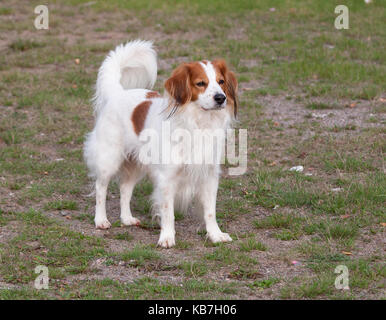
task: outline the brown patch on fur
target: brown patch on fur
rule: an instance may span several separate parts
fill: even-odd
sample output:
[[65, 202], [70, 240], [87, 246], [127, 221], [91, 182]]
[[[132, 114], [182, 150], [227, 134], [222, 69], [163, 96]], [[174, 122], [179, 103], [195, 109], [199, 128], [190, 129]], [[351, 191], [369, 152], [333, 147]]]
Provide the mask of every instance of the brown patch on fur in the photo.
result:
[[149, 91], [148, 93], [147, 91], [146, 98], [146, 99], [150, 99], [157, 98], [161, 97], [161, 96], [158, 92], [154, 91]]
[[147, 100], [136, 106], [132, 114], [131, 119], [133, 124], [134, 130], [138, 136], [143, 129], [146, 118], [149, 108], [152, 103], [151, 101]]
[[[200, 63], [196, 62], [190, 64], [190, 82], [192, 93], [192, 101], [196, 101], [198, 99], [198, 95], [206, 90], [209, 80], [204, 69]], [[204, 82], [206, 84], [203, 86], [198, 86], [196, 85], [200, 82]]]
[[[165, 88], [169, 94], [173, 97], [176, 102], [176, 106], [180, 106], [192, 101], [198, 100], [198, 94], [204, 92], [207, 86], [209, 81], [203, 68], [199, 62], [194, 62], [190, 63], [186, 63], [182, 64], [174, 70], [171, 76], [165, 83]], [[197, 82], [204, 82], [206, 86], [197, 86]]]
[[220, 79], [224, 79], [224, 84], [221, 85], [226, 95], [228, 100], [231, 104], [233, 108], [233, 113], [235, 117], [237, 116], [238, 106], [237, 92], [238, 86], [237, 80], [235, 74], [231, 71], [228, 68], [225, 61], [221, 59], [212, 61], [212, 63], [216, 71], [216, 77], [218, 82]]

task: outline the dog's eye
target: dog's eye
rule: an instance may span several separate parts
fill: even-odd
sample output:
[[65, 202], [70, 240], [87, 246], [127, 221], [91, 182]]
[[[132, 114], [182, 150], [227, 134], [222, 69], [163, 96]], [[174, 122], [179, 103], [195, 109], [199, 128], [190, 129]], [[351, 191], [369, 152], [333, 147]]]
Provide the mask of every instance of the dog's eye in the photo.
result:
[[205, 82], [203, 81], [199, 81], [201, 82], [197, 82], [196, 85], [200, 87], [201, 87], [205, 86]]
[[220, 80], [219, 81], [218, 83], [220, 84], [220, 85], [225, 83], [226, 82], [222, 79]]

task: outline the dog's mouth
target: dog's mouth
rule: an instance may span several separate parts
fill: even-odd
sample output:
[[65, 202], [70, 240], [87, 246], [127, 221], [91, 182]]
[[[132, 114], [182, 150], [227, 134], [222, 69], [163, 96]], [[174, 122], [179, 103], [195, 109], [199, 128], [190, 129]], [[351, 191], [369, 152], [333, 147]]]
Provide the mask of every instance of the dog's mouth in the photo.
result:
[[225, 108], [225, 105], [223, 104], [221, 105], [216, 105], [215, 107], [208, 109], [201, 107], [203, 110], [208, 111], [221, 110]]

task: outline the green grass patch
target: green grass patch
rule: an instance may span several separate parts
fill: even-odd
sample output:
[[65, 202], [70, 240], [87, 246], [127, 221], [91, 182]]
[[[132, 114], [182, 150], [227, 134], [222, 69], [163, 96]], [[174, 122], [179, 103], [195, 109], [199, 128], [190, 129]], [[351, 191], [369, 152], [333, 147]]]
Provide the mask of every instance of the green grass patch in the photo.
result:
[[45, 46], [45, 44], [44, 43], [33, 40], [25, 39], [17, 39], [9, 45], [10, 48], [15, 51], [24, 51], [29, 50], [35, 48], [41, 48]]
[[0, 10], [0, 15], [9, 15], [13, 13], [13, 12], [12, 8], [5, 7], [1, 7]]
[[324, 162], [326, 171], [329, 172], [339, 170], [346, 172], [352, 173], [359, 172], [373, 171], [375, 169], [369, 161], [369, 160], [360, 159], [351, 156], [341, 157], [339, 155], [334, 159], [326, 159]]
[[208, 265], [204, 263], [201, 262], [185, 261], [180, 264], [179, 265], [178, 267], [184, 271], [185, 275], [185, 276], [192, 277], [196, 277], [205, 275], [208, 271]]
[[270, 288], [274, 285], [280, 282], [280, 279], [272, 277], [269, 278], [261, 280], [257, 280], [250, 284], [248, 286], [254, 289], [254, 288], [265, 289]]
[[154, 249], [152, 247], [140, 245], [136, 245], [133, 249], [124, 251], [116, 254], [111, 255], [116, 259], [117, 259], [128, 262], [132, 265], [139, 266], [143, 266], [146, 262], [151, 261], [159, 260], [162, 256]]
[[237, 269], [231, 272], [230, 271], [229, 277], [233, 279], [244, 280], [250, 279], [254, 279], [258, 278], [262, 276], [263, 275], [254, 268], [238, 267]]
[[240, 243], [239, 247], [241, 251], [245, 252], [249, 252], [255, 250], [262, 251], [266, 251], [267, 249], [266, 245], [265, 245], [262, 243], [253, 238], [250, 238], [245, 241], [241, 243]]
[[276, 213], [272, 215], [259, 220], [256, 220], [254, 223], [256, 228], [289, 228], [304, 221], [304, 218], [298, 217], [292, 214]]
[[338, 106], [334, 104], [330, 104], [318, 102], [313, 102], [306, 105], [307, 110], [308, 109], [315, 110], [327, 110], [340, 108]]
[[132, 241], [134, 238], [133, 236], [126, 232], [124, 233], [118, 233], [113, 236], [113, 239], [120, 240], [128, 241]]
[[90, 272], [89, 265], [90, 261], [98, 257], [106, 255], [102, 239], [86, 236], [80, 233], [71, 231], [64, 227], [59, 225], [55, 220], [43, 216], [40, 212], [32, 210], [28, 212], [16, 213], [9, 213], [8, 220], [17, 220], [23, 222], [17, 236], [11, 239], [2, 249], [2, 263], [0, 266], [0, 273], [3, 279], [9, 283], [27, 283], [37, 277], [34, 271], [35, 266], [40, 265], [48, 266], [50, 279], [61, 279], [70, 274], [85, 273]]
[[72, 290], [61, 293], [62, 297], [66, 299], [89, 299], [93, 300], [98, 299], [127, 299], [132, 300], [155, 299], [207, 299], [211, 298], [222, 299], [226, 298], [237, 291], [235, 284], [222, 284], [210, 281], [197, 280], [193, 279], [182, 282], [178, 284], [165, 282], [149, 277], [143, 277], [135, 280], [133, 283], [126, 283], [109, 279], [89, 281], [84, 281]]
[[47, 203], [44, 207], [45, 210], [76, 210], [78, 209], [78, 205], [76, 201], [70, 200], [58, 200], [54, 201]]

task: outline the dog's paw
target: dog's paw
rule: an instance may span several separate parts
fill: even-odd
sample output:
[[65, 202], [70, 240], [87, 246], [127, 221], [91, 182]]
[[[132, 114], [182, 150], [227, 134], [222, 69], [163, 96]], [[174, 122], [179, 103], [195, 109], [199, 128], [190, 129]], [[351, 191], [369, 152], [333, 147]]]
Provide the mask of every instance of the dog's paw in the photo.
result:
[[216, 233], [208, 234], [209, 239], [214, 243], [225, 242], [231, 242], [232, 240], [228, 233], [218, 232], [220, 233]]
[[131, 216], [132, 217], [124, 217], [122, 218], [121, 216], [121, 221], [122, 225], [127, 226], [133, 226], [131, 225], [139, 226], [140, 224], [140, 220], [136, 218]]
[[162, 247], [165, 248], [170, 248], [174, 246], [175, 244], [175, 237], [173, 233], [162, 233], [162, 231], [157, 245]]
[[111, 223], [106, 219], [102, 219], [104, 220], [95, 220], [95, 225], [97, 229], [100, 229], [105, 230], [110, 228], [111, 227]]

